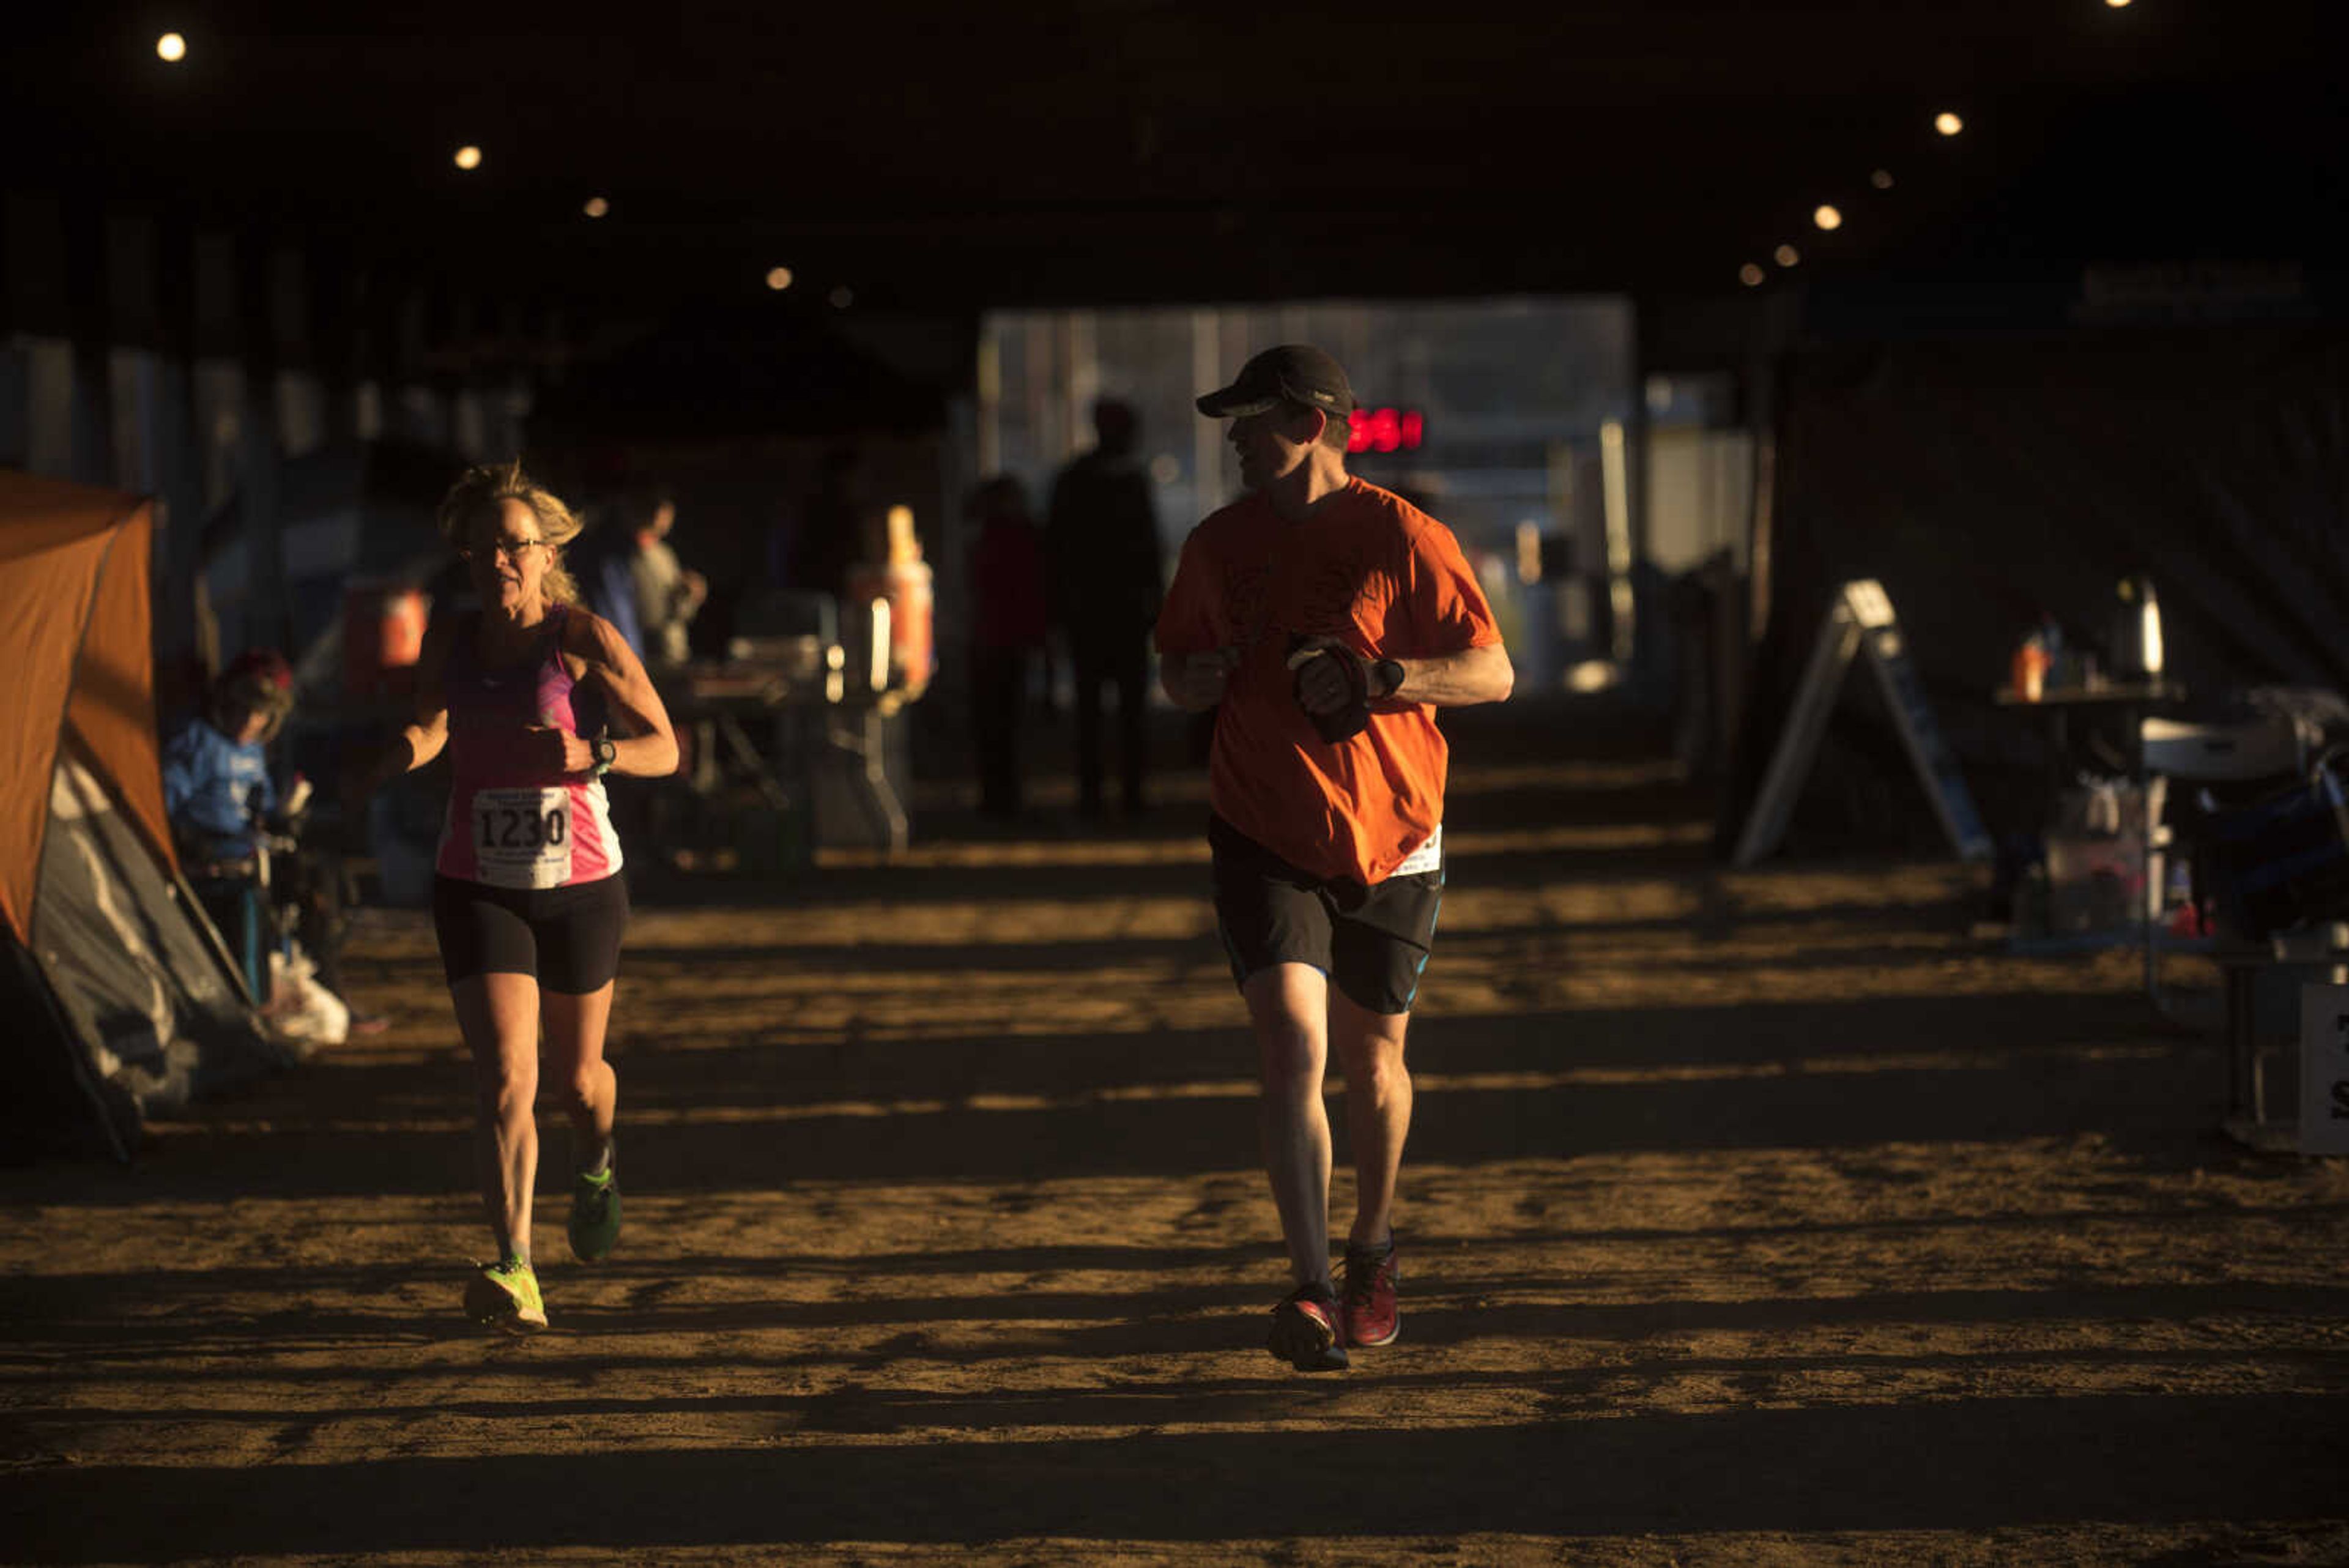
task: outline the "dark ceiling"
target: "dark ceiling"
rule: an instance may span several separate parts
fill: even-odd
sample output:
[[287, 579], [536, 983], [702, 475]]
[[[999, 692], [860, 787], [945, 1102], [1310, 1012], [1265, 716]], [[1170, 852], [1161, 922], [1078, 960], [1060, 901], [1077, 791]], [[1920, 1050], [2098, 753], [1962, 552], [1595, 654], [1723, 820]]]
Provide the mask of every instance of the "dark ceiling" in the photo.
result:
[[[537, 15], [488, 6], [187, 4], [90, 8], [9, 41], [5, 113], [10, 185], [192, 212], [198, 222], [316, 236], [490, 291], [520, 289], [639, 314], [760, 291], [769, 267], [788, 265], [809, 299], [846, 283], [859, 307], [958, 311], [1003, 305], [1588, 291], [1734, 292], [1738, 267], [1791, 239], [1813, 271], [1926, 265], [1949, 259], [2338, 259], [2344, 130], [2336, 49], [2314, 0], [2012, 0], [1487, 4], [1232, 5], [1158, 0], [1037, 0], [1025, 5], [582, 5]], [[159, 60], [154, 39], [174, 27], [189, 41], [181, 63]], [[1809, 222], [1823, 200], [1848, 214], [1832, 235]], [[1944, 140], [1930, 122], [1944, 108], [1964, 116], [1964, 133]], [[468, 142], [485, 155], [469, 173], [451, 156]]]

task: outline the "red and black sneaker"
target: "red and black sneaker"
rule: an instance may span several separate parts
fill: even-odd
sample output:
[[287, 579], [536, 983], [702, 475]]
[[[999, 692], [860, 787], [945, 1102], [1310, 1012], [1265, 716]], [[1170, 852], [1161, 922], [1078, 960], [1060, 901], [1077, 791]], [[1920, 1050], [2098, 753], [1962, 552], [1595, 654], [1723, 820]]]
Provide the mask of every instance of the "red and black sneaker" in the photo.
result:
[[1335, 1295], [1328, 1285], [1317, 1282], [1299, 1287], [1274, 1309], [1268, 1345], [1273, 1355], [1288, 1361], [1297, 1370], [1311, 1373], [1347, 1369], [1349, 1362], [1339, 1326], [1339, 1309]]
[[1346, 1344], [1373, 1348], [1392, 1343], [1400, 1334], [1400, 1316], [1396, 1289], [1399, 1278], [1394, 1241], [1391, 1238], [1381, 1248], [1348, 1247], [1344, 1263], [1340, 1321]]

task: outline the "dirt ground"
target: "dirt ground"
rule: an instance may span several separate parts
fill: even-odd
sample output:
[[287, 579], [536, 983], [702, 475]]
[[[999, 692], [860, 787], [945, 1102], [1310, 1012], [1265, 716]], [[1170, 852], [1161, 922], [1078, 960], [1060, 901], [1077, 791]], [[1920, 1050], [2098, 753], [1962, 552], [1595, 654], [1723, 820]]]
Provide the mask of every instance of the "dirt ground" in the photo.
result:
[[36, 1562], [840, 1562], [2340, 1563], [2349, 1560], [2349, 1171], [2225, 1139], [2216, 1047], [2156, 1023], [2127, 953], [2023, 960], [1982, 926], [1982, 874], [1937, 861], [1714, 867], [1706, 799], [1640, 748], [1473, 722], [1458, 727], [1449, 892], [1411, 1047], [1419, 1096], [1402, 1214], [1404, 1334], [1340, 1376], [1301, 1377], [1262, 1350], [1264, 1313], [1287, 1286], [1255, 1147], [1252, 1063], [1206, 908], [1197, 775], [1171, 777], [1149, 819], [1118, 834], [1081, 833], [1050, 808], [1030, 835], [981, 836], [947, 804], [899, 865], [849, 855], [786, 885], [701, 879], [643, 899], [627, 950], [616, 1030], [628, 1232], [605, 1265], [567, 1258], [557, 1181], [544, 1179], [538, 1247], [554, 1331], [524, 1343], [481, 1335], [457, 1311], [467, 1262], [487, 1248], [469, 1172], [469, 1086], [422, 915], [371, 911], [352, 950], [355, 998], [391, 1028], [160, 1128], [134, 1168], [49, 1164], [0, 1172], [0, 1560]]

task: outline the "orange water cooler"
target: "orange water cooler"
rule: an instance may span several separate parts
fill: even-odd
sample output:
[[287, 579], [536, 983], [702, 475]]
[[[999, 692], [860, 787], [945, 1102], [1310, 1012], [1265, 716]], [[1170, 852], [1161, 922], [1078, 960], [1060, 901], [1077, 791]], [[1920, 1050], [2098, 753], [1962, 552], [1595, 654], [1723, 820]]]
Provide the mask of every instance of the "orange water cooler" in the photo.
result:
[[379, 579], [355, 579], [346, 587], [344, 601], [344, 665], [346, 695], [359, 700], [403, 697], [412, 692], [429, 612], [429, 597], [413, 585]]
[[888, 688], [903, 691], [908, 699], [921, 696], [934, 673], [933, 622], [934, 590], [931, 568], [922, 560], [910, 508], [900, 505], [890, 508], [886, 520], [887, 564], [861, 564], [849, 568], [845, 592], [852, 606], [864, 606], [877, 600], [886, 603], [888, 617]]

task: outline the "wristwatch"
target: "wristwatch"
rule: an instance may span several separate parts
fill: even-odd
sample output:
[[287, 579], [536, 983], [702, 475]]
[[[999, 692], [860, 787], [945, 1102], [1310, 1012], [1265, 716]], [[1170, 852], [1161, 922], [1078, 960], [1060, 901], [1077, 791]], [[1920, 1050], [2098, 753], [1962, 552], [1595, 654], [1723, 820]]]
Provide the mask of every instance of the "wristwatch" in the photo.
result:
[[1372, 700], [1382, 700], [1392, 696], [1398, 691], [1404, 679], [1404, 670], [1400, 662], [1392, 659], [1381, 658], [1372, 662], [1370, 671]]
[[593, 775], [600, 777], [610, 772], [616, 762], [616, 749], [615, 742], [609, 738], [598, 736], [592, 743], [594, 764], [591, 770]]

